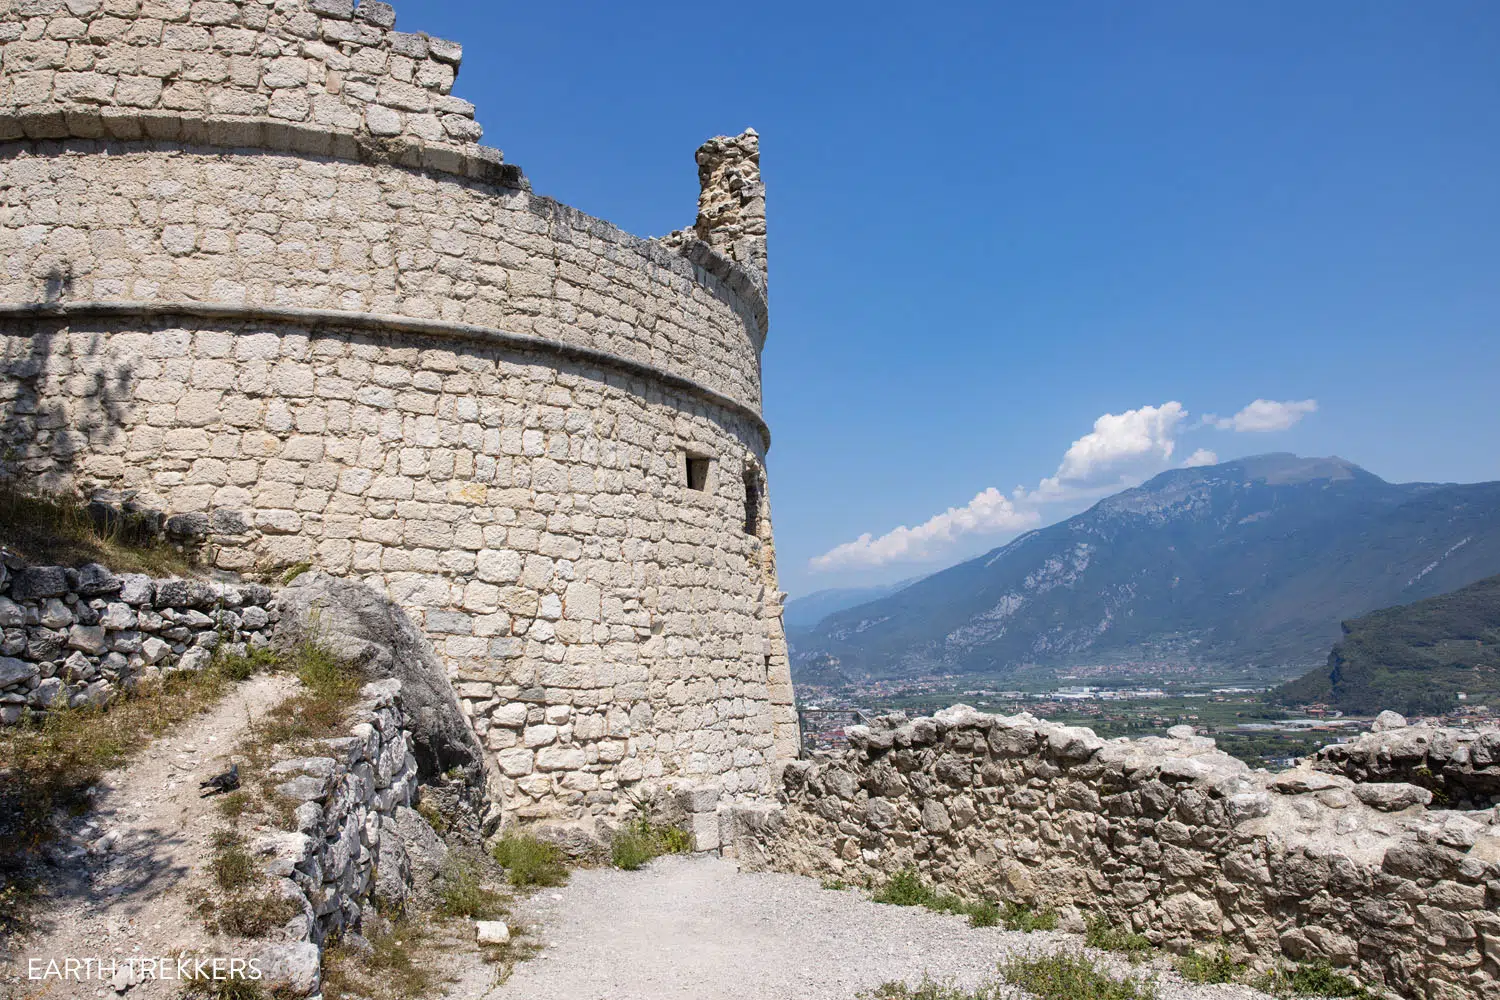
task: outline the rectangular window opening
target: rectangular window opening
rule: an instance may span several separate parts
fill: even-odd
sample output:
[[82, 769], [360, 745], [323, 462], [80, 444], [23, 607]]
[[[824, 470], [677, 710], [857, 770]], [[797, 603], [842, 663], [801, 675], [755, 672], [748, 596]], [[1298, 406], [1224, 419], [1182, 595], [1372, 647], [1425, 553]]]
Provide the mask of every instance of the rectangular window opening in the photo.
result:
[[697, 491], [706, 491], [711, 458], [686, 455], [686, 475], [688, 488]]
[[753, 467], [747, 466], [744, 473], [745, 503], [744, 531], [747, 535], [758, 536], [760, 528], [760, 507], [761, 493], [758, 475]]

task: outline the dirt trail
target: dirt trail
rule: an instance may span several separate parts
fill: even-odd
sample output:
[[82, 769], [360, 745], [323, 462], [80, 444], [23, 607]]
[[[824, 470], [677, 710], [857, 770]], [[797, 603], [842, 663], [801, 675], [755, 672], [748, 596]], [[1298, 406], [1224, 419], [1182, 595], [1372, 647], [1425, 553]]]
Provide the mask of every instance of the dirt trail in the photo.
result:
[[[517, 919], [536, 922], [544, 953], [519, 965], [506, 984], [486, 993], [454, 991], [453, 996], [475, 1000], [848, 1000], [891, 979], [918, 984], [924, 972], [968, 986], [993, 978], [997, 962], [1012, 954], [1080, 948], [1080, 937], [1056, 932], [1025, 933], [968, 926], [966, 918], [873, 903], [861, 891], [825, 891], [813, 880], [790, 875], [739, 873], [731, 862], [711, 858], [664, 857], [637, 873], [603, 869], [576, 871], [567, 887], [539, 892], [517, 908]], [[1241, 986], [1191, 986], [1163, 967], [1132, 967], [1111, 955], [1099, 959], [1118, 973], [1161, 975], [1161, 1000], [1251, 1000], [1265, 995]]]
[[[174, 956], [185, 950], [215, 953], [213, 938], [194, 909], [212, 852], [211, 835], [223, 822], [211, 799], [199, 798], [199, 782], [228, 768], [228, 758], [252, 719], [258, 719], [296, 687], [296, 679], [283, 675], [260, 675], [241, 684], [211, 711], [183, 723], [138, 754], [128, 765], [108, 773], [100, 784], [94, 810], [76, 822], [70, 839], [58, 845], [57, 864], [39, 911], [38, 930], [15, 944], [12, 980], [0, 979], [0, 996], [62, 998], [116, 996], [108, 981], [27, 980], [33, 959], [43, 971], [49, 960], [96, 958], [104, 961]], [[156, 1000], [180, 994], [180, 983], [146, 982], [129, 990], [130, 1000]]]

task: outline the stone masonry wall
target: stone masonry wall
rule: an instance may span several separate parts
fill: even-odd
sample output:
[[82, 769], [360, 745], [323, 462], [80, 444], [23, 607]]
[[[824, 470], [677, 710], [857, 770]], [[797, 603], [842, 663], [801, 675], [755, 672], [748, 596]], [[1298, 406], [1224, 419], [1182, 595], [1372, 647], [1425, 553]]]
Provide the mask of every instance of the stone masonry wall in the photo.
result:
[[[343, 0], [12, 0], [0, 4], [0, 269], [0, 476], [158, 512], [205, 540], [205, 559], [218, 570], [269, 573], [300, 562], [369, 583], [402, 605], [433, 641], [487, 750], [510, 818], [573, 818], [623, 810], [621, 789], [685, 780], [733, 798], [769, 792], [773, 761], [796, 753], [797, 738], [767, 502], [759, 356], [766, 333], [764, 214], [755, 134], [713, 140], [698, 154], [705, 204], [725, 205], [722, 222], [668, 241], [643, 240], [530, 192], [520, 172], [478, 145], [471, 108], [449, 94], [460, 54], [455, 44], [395, 31], [389, 5]], [[704, 490], [687, 482], [688, 459], [711, 463]]]
[[463, 145], [476, 142], [483, 135], [471, 103], [450, 95], [463, 52], [459, 43], [394, 30], [397, 12], [388, 3], [346, 0], [8, 0], [0, 5], [0, 42], [5, 43], [0, 91], [0, 119], [11, 137], [59, 138], [68, 135], [67, 113], [94, 121], [97, 137], [138, 138], [143, 118], [165, 121], [178, 116], [213, 117], [226, 127], [259, 119], [286, 124], [304, 123], [349, 136]]
[[994, 717], [957, 705], [933, 718], [888, 720], [850, 730], [850, 750], [831, 758], [786, 765], [780, 812], [752, 807], [739, 811], [732, 836], [741, 859], [803, 874], [880, 879], [910, 865], [930, 881], [974, 899], [1009, 900], [1060, 908], [1077, 925], [1079, 910], [1094, 911], [1175, 951], [1221, 940], [1237, 955], [1262, 964], [1281, 959], [1324, 960], [1349, 969], [1367, 984], [1430, 1000], [1500, 996], [1500, 812], [1428, 810], [1426, 790], [1399, 784], [1364, 785], [1305, 767], [1275, 775], [1253, 770], [1182, 726], [1168, 738], [1104, 741], [1088, 730], [1053, 725], [1028, 716]]
[[74, 707], [107, 705], [121, 693], [161, 677], [164, 672], [202, 670], [221, 646], [243, 652], [247, 646], [266, 646], [278, 614], [268, 588], [257, 585], [224, 585], [177, 579], [154, 580], [142, 574], [116, 574], [94, 563], [75, 569], [52, 566], [26, 566], [0, 551], [0, 724], [16, 724], [30, 711], [45, 711], [59, 705]]
[[1478, 809], [1500, 804], [1500, 727], [1470, 730], [1422, 725], [1411, 726], [1396, 712], [1382, 712], [1373, 729], [1351, 741], [1323, 747], [1313, 758], [1313, 766], [1320, 770], [1343, 775], [1360, 782], [1405, 783], [1428, 789], [1444, 804]]

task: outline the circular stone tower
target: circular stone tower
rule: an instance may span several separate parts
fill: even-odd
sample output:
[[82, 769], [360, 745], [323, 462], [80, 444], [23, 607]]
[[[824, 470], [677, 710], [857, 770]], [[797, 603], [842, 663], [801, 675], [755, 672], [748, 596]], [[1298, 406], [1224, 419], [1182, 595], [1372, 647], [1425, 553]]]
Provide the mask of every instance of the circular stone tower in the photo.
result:
[[767, 328], [764, 202], [755, 132], [711, 140], [697, 152], [702, 192], [696, 226], [658, 240], [638, 238], [530, 191], [520, 171], [481, 145], [473, 105], [450, 94], [462, 53], [457, 43], [397, 30], [390, 4], [347, 0], [0, 0], [0, 260], [0, 476], [157, 511], [217, 569], [265, 573], [302, 563], [366, 581], [396, 600], [430, 636], [485, 746], [507, 815], [573, 818], [620, 809], [622, 789], [685, 782], [741, 797], [768, 792], [774, 759], [796, 755], [797, 738], [770, 527], [759, 362]]

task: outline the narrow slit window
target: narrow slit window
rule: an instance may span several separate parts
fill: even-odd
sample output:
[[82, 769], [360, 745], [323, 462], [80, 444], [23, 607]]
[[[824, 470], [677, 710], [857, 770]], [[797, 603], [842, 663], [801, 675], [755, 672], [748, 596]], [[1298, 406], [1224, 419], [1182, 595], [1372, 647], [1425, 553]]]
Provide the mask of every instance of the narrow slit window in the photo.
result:
[[747, 535], [758, 536], [760, 527], [760, 488], [758, 475], [753, 467], [747, 466], [744, 475], [745, 503], [744, 530]]
[[686, 460], [686, 478], [688, 488], [697, 491], [706, 491], [710, 464], [710, 458], [687, 455]]

